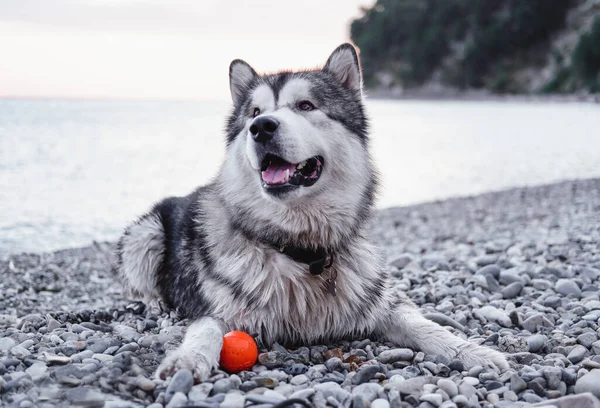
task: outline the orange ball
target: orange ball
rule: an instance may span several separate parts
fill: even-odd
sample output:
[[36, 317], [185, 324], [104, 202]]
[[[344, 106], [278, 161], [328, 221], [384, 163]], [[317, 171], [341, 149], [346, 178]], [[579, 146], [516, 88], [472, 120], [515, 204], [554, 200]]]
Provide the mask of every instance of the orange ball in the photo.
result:
[[253, 337], [246, 333], [241, 331], [233, 331], [224, 335], [223, 340], [223, 345], [220, 356], [220, 364], [223, 369], [230, 373], [237, 373], [244, 370], [249, 370], [256, 362], [258, 355], [258, 349], [255, 341]]

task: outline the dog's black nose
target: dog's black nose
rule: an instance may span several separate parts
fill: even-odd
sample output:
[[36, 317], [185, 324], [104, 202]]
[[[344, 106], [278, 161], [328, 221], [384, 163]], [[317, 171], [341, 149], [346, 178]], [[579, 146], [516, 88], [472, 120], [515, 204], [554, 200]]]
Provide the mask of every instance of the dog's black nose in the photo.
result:
[[265, 143], [273, 138], [277, 130], [279, 125], [279, 121], [272, 117], [268, 116], [260, 116], [254, 119], [249, 129], [255, 141], [259, 143]]

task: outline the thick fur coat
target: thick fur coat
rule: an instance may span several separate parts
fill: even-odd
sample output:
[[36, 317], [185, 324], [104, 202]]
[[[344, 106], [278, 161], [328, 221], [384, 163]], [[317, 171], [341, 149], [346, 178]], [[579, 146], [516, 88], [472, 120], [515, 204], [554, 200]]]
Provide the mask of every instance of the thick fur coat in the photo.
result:
[[[233, 109], [227, 123], [226, 158], [215, 180], [185, 197], [168, 198], [159, 203], [127, 229], [119, 242], [117, 267], [125, 284], [133, 294], [148, 302], [159, 300], [178, 310], [191, 321], [181, 346], [166, 357], [156, 373], [164, 378], [181, 368], [189, 368], [203, 381], [218, 363], [223, 334], [234, 329], [259, 334], [263, 344], [307, 345], [370, 336], [427, 353], [461, 359], [466, 366], [487, 365], [502, 371], [508, 367], [505, 357], [499, 352], [463, 340], [423, 317], [413, 303], [390, 285], [381, 258], [367, 239], [366, 228], [372, 212], [377, 179], [369, 153], [367, 120], [363, 104], [360, 63], [354, 47], [346, 43], [334, 50], [323, 69], [259, 76], [247, 63], [237, 59], [230, 65], [230, 81]], [[321, 274], [311, 275], [307, 263], [284, 252], [285, 247], [310, 252], [326, 251], [328, 264]]]

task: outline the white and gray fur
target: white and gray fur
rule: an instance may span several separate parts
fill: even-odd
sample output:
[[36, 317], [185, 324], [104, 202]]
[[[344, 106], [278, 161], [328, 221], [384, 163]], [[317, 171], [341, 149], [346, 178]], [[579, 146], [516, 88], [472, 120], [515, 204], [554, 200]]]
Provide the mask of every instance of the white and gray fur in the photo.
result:
[[[364, 112], [360, 65], [355, 49], [346, 43], [333, 52], [323, 69], [299, 72], [284, 72], [260, 76], [245, 62], [236, 59], [230, 66], [230, 86], [234, 106], [227, 123], [227, 151], [225, 160], [215, 180], [185, 197], [166, 198], [126, 230], [119, 243], [117, 268], [130, 292], [149, 302], [159, 299], [191, 319], [183, 344], [166, 357], [156, 373], [164, 378], [181, 368], [191, 369], [203, 381], [218, 362], [223, 333], [233, 329], [259, 334], [263, 344], [307, 345], [370, 336], [428, 353], [462, 360], [467, 367], [482, 365], [502, 370], [509, 367], [502, 353], [466, 341], [423, 317], [411, 301], [391, 288], [381, 258], [366, 238], [366, 227], [372, 212], [377, 179], [368, 148], [367, 120]], [[260, 156], [265, 148], [294, 163], [319, 154], [325, 159], [322, 175], [316, 184], [279, 195], [269, 194], [260, 184]], [[306, 264], [297, 262], [277, 250], [282, 244], [309, 248], [326, 248], [336, 254], [330, 273], [337, 272], [337, 297], [327, 293], [324, 280], [308, 273]], [[249, 133], [255, 107], [263, 115], [273, 115], [280, 123], [279, 133], [268, 146], [257, 146]], [[298, 101], [310, 100], [317, 109], [307, 112], [298, 109]]]

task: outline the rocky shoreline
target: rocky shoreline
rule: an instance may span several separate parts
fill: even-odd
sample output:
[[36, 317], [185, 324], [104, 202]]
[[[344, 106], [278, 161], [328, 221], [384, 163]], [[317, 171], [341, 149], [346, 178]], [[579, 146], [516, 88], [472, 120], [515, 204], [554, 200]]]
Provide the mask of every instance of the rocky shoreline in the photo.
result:
[[85, 406], [89, 407], [186, 406], [237, 408], [247, 406], [270, 408], [291, 398], [301, 398], [316, 407], [393, 408], [418, 406], [422, 408], [551, 406], [556, 407], [600, 407], [600, 228], [600, 178], [512, 190], [381, 211], [372, 228], [372, 236], [386, 256], [396, 286], [407, 292], [429, 318], [446, 326], [457, 335], [510, 353], [511, 370], [500, 375], [479, 366], [467, 371], [460, 363], [406, 349], [398, 349], [369, 339], [289, 350], [277, 344], [262, 352], [259, 363], [251, 371], [232, 375], [216, 370], [208, 382], [195, 385], [190, 372], [183, 370], [167, 382], [154, 379], [152, 374], [164, 354], [178, 345], [186, 325], [174, 312], [155, 315], [140, 303], [125, 300], [110, 268], [114, 244], [104, 243], [46, 254], [6, 255], [0, 261], [0, 406], [17, 407]]
[[403, 90], [383, 87], [377, 87], [364, 91], [370, 100], [414, 100], [437, 101], [466, 101], [489, 102], [544, 103], [577, 103], [600, 104], [600, 94], [581, 93], [565, 94], [543, 94], [539, 93], [523, 94], [501, 94], [483, 90], [462, 90], [450, 88], [442, 88], [428, 89], [427, 87], [410, 89]]

